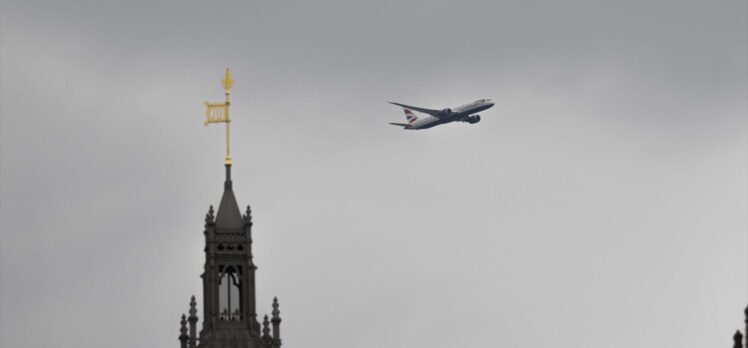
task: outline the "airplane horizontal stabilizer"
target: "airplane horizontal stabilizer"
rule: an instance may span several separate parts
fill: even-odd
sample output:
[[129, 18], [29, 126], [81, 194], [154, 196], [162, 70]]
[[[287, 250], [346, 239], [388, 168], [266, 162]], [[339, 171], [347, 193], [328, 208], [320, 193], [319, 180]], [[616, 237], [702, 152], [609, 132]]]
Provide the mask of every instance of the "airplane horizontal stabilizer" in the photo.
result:
[[388, 124], [399, 126], [406, 127], [410, 126], [410, 124], [400, 123], [390, 123]]

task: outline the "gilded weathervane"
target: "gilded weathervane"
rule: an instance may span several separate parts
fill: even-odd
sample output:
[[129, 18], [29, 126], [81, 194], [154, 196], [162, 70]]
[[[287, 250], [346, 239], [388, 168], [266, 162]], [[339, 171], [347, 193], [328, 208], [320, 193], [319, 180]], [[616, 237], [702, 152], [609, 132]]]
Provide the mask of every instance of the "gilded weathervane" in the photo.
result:
[[225, 77], [221, 82], [225, 92], [225, 102], [221, 103], [215, 103], [205, 102], [206, 110], [206, 120], [203, 125], [207, 126], [211, 123], [226, 123], [226, 152], [225, 165], [231, 165], [232, 163], [230, 152], [230, 144], [229, 140], [230, 128], [230, 118], [229, 114], [230, 98], [230, 90], [233, 84], [233, 81], [230, 75], [229, 68], [226, 68]]

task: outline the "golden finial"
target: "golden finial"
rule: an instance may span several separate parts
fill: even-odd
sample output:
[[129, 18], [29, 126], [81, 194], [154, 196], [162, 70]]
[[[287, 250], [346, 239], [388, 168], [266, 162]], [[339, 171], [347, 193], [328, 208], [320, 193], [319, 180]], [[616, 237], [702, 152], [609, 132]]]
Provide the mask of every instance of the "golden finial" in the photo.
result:
[[229, 94], [234, 82], [231, 77], [230, 74], [229, 68], [227, 66], [224, 79], [221, 82], [224, 89], [227, 94]]
[[224, 79], [221, 82], [224, 89], [226, 97], [225, 102], [221, 103], [213, 103], [205, 102], [206, 110], [206, 120], [204, 123], [205, 127], [212, 123], [226, 123], [226, 152], [225, 165], [231, 165], [232, 163], [230, 152], [230, 144], [229, 140], [230, 134], [230, 121], [229, 110], [230, 102], [229, 98], [230, 94], [230, 90], [234, 82], [230, 75], [229, 68], [226, 68]]

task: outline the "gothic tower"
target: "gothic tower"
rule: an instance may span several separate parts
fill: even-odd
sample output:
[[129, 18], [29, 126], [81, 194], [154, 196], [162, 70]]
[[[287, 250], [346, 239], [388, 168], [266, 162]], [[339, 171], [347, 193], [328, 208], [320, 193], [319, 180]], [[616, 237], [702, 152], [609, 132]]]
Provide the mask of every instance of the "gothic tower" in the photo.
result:
[[203, 285], [203, 321], [199, 336], [195, 333], [198, 320], [195, 297], [190, 300], [189, 316], [182, 316], [179, 340], [182, 348], [281, 348], [280, 327], [281, 320], [276, 297], [273, 302], [272, 318], [264, 317], [262, 330], [257, 317], [255, 272], [257, 268], [253, 263], [252, 244], [252, 221], [250, 209], [247, 205], [246, 213], [242, 216], [232, 189], [231, 170], [231, 162], [227, 162], [223, 196], [216, 214], [211, 206], [205, 218], [205, 263], [202, 275]]

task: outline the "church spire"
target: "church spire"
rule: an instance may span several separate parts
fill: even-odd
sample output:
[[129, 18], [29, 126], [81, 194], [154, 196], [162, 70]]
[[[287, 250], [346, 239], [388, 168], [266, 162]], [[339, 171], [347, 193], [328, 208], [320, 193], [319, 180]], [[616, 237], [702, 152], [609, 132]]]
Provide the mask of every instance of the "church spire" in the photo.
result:
[[252, 260], [252, 215], [248, 205], [245, 215], [241, 214], [234, 192], [231, 169], [233, 164], [230, 156], [229, 143], [229, 94], [233, 82], [227, 69], [225, 77], [222, 82], [226, 95], [226, 101], [222, 103], [206, 103], [207, 108], [205, 125], [213, 123], [226, 123], [226, 150], [224, 190], [216, 212], [212, 205], [205, 217], [204, 233], [205, 239], [205, 261], [201, 276], [203, 285], [202, 312], [202, 328], [198, 334], [195, 327], [198, 320], [195, 297], [191, 298], [189, 316], [182, 316], [179, 339], [182, 348], [224, 348], [228, 346], [239, 348], [277, 348], [281, 346], [279, 326], [280, 318], [277, 301], [274, 300], [272, 320], [265, 316], [262, 329], [257, 319], [256, 296], [256, 280], [255, 273], [257, 269]]
[[270, 323], [268, 317], [268, 315], [265, 315], [264, 318], [263, 323], [262, 336], [263, 340], [267, 341], [271, 341], [270, 331]]
[[226, 177], [224, 185], [224, 191], [218, 210], [215, 223], [218, 229], [242, 229], [244, 226], [244, 222], [234, 194], [233, 192], [231, 174], [232, 164], [228, 163], [225, 165], [226, 171]]
[[198, 321], [196, 304], [196, 300], [194, 294], [191, 298], [190, 303], [189, 316], [188, 320], [189, 324], [189, 348], [197, 348], [197, 336], [196, 325]]
[[181, 318], [180, 327], [180, 333], [179, 338], [180, 344], [180, 348], [187, 348], [188, 341], [189, 337], [187, 333], [187, 331], [188, 333], [186, 316], [183, 314]]
[[280, 328], [281, 319], [280, 316], [279, 305], [277, 297], [274, 297], [272, 307], [273, 308], [272, 313], [272, 318], [271, 320], [273, 328], [273, 335], [272, 339], [273, 343], [273, 347], [277, 348], [281, 347]]

